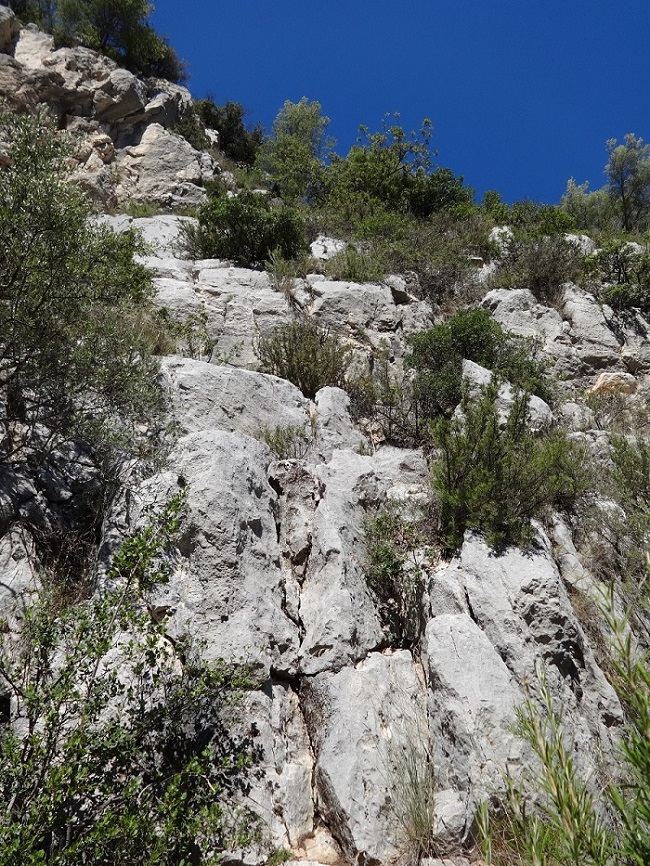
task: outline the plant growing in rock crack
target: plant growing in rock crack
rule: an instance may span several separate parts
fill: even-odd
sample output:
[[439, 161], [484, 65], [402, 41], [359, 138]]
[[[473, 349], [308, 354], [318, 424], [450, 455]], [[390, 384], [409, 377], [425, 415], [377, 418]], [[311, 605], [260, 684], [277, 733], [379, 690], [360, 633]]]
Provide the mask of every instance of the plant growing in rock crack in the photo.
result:
[[519, 732], [530, 744], [538, 760], [538, 770], [518, 783], [506, 776], [506, 794], [492, 811], [484, 803], [477, 816], [480, 844], [487, 866], [584, 866], [646, 866], [650, 861], [650, 672], [647, 655], [635, 648], [628, 625], [629, 614], [621, 619], [614, 614], [613, 592], [611, 588], [604, 602], [604, 611], [613, 639], [614, 685], [626, 711], [627, 724], [621, 742], [623, 782], [608, 785], [605, 792], [610, 809], [607, 820], [577, 770], [548, 681], [542, 671], [538, 672], [538, 702], [530, 695], [519, 712]]
[[326, 386], [345, 387], [346, 373], [352, 359], [352, 353], [337, 336], [319, 327], [316, 323], [304, 318], [299, 318], [287, 324], [278, 327], [260, 339], [258, 351], [262, 371], [286, 379], [299, 388], [306, 397], [313, 399], [319, 389]]
[[25, 612], [20, 634], [3, 633], [0, 663], [3, 703], [12, 715], [0, 731], [0, 845], [3, 866], [72, 866], [81, 863], [96, 866], [119, 863], [173, 866], [198, 862], [217, 863], [224, 849], [250, 841], [257, 833], [256, 820], [236, 803], [245, 791], [254, 753], [251, 739], [234, 737], [230, 727], [237, 697], [249, 684], [248, 672], [219, 662], [207, 664], [189, 642], [167, 640], [163, 623], [156, 623], [146, 609], [146, 590], [167, 578], [173, 564], [173, 546], [184, 502], [178, 495], [115, 553], [108, 577], [109, 589], [85, 602], [52, 608], [50, 586], [46, 582], [36, 603]]
[[262, 427], [256, 437], [265, 442], [280, 460], [295, 459], [304, 459], [312, 445], [315, 435], [315, 428], [306, 425], [286, 426], [278, 425], [274, 428]]
[[372, 517], [367, 520], [365, 526], [366, 550], [366, 582], [376, 598], [381, 621], [391, 645], [399, 647], [413, 647], [419, 639], [422, 628], [422, 596], [424, 588], [424, 561], [429, 552], [426, 548], [425, 520], [416, 516], [403, 504], [393, 502], [384, 506]]
[[437, 783], [431, 745], [430, 733], [426, 724], [426, 711], [423, 707], [421, 714], [398, 691], [397, 698], [398, 711], [392, 724], [391, 737], [386, 741], [385, 762], [386, 785], [389, 791], [389, 810], [393, 831], [393, 840], [398, 852], [396, 860], [409, 866], [417, 866], [423, 858], [439, 855], [433, 836], [436, 814], [436, 795]]

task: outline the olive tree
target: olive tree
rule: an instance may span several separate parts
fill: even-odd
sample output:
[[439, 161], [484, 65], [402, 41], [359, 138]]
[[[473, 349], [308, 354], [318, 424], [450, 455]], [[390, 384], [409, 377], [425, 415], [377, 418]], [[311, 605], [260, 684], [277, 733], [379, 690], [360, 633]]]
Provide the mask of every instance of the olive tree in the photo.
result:
[[624, 231], [642, 230], [647, 226], [650, 215], [650, 145], [644, 145], [643, 140], [631, 132], [625, 136], [625, 142], [619, 145], [616, 139], [610, 139], [607, 143], [609, 158], [605, 170], [607, 181], [606, 187], [610, 196], [616, 203], [620, 213], [621, 226]]
[[326, 134], [330, 119], [322, 115], [320, 103], [303, 97], [298, 103], [286, 101], [274, 121], [271, 135], [264, 143], [258, 155], [257, 162], [260, 168], [269, 173], [284, 199], [291, 202], [313, 197], [322, 182], [323, 162], [336, 143]]
[[161, 403], [155, 381], [157, 366], [148, 334], [153, 316], [151, 279], [144, 267], [133, 260], [140, 244], [132, 233], [120, 235], [92, 222], [88, 205], [81, 192], [66, 181], [66, 146], [64, 138], [39, 116], [0, 116], [0, 135], [6, 144], [4, 163], [0, 169], [0, 422], [4, 427], [0, 453], [7, 455], [37, 431], [41, 439], [45, 428], [53, 441], [82, 436], [97, 446], [122, 438], [137, 421], [149, 419]]

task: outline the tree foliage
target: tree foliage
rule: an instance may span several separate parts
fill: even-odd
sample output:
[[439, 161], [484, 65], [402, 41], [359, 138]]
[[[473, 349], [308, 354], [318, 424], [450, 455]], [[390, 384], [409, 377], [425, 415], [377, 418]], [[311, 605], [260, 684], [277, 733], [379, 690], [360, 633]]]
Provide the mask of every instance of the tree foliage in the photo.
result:
[[420, 130], [408, 134], [397, 122], [399, 116], [386, 115], [380, 131], [372, 133], [364, 126], [360, 127], [360, 136], [345, 158], [333, 156], [325, 175], [324, 207], [331, 209], [342, 208], [358, 219], [382, 211], [405, 213], [421, 218], [454, 205], [471, 203], [474, 193], [463, 185], [463, 179], [455, 176], [448, 168], [432, 168], [433, 154], [430, 147], [432, 125], [430, 120], [424, 119]]
[[266, 139], [259, 152], [257, 159], [258, 166], [270, 175], [281, 196], [289, 203], [313, 198], [318, 192], [322, 183], [324, 159], [328, 156], [335, 143], [327, 134], [329, 118], [322, 115], [320, 103], [303, 97], [297, 104], [287, 100], [274, 120], [271, 136]]
[[10, 0], [9, 4], [22, 20], [33, 22], [53, 33], [59, 45], [81, 45], [103, 53], [137, 74], [160, 77], [173, 81], [183, 81], [186, 77], [185, 66], [167, 40], [156, 33], [148, 19], [154, 6], [146, 0]]
[[496, 401], [499, 383], [494, 379], [474, 402], [467, 391], [463, 396], [460, 414], [451, 419], [439, 418], [431, 427], [433, 442], [440, 452], [434, 468], [434, 485], [439, 497], [444, 544], [453, 551], [462, 544], [465, 530], [470, 529], [484, 534], [488, 544], [498, 549], [511, 544], [527, 547], [532, 541], [531, 518], [541, 516], [547, 507], [571, 507], [584, 491], [586, 482], [583, 467], [584, 459], [579, 450], [558, 430], [546, 431], [542, 437], [533, 431], [529, 421], [528, 396], [524, 391], [516, 397], [504, 423], [500, 419]]
[[275, 251], [286, 259], [292, 259], [305, 249], [303, 222], [299, 212], [294, 208], [272, 201], [264, 194], [244, 190], [231, 197], [216, 189], [198, 209], [198, 226], [188, 225], [185, 230], [186, 243], [189, 254], [194, 258], [219, 258], [228, 259], [246, 267], [262, 265]]
[[26, 611], [18, 637], [5, 630], [0, 653], [0, 681], [5, 699], [11, 702], [11, 720], [0, 730], [0, 845], [3, 866], [112, 866], [119, 863], [147, 866], [216, 863], [224, 849], [250, 841], [257, 825], [236, 801], [246, 789], [247, 770], [253, 758], [250, 741], [231, 733], [231, 708], [248, 681], [247, 674], [219, 662], [207, 665], [190, 644], [165, 639], [164, 624], [156, 624], [147, 611], [144, 592], [170, 575], [183, 500], [177, 496], [139, 532], [127, 540], [113, 559], [106, 591], [90, 600], [61, 608], [56, 603], [56, 584], [45, 584], [38, 601]]
[[194, 108], [196, 113], [206, 127], [216, 130], [219, 134], [219, 149], [229, 158], [239, 165], [250, 166], [254, 164], [258, 152], [262, 144], [264, 135], [262, 126], [258, 124], [249, 130], [244, 122], [245, 112], [244, 106], [240, 103], [228, 101], [222, 105], [217, 105], [212, 98], [208, 98], [194, 102]]
[[646, 228], [650, 214], [650, 145], [644, 145], [642, 139], [630, 133], [625, 135], [624, 143], [619, 145], [615, 138], [607, 141], [607, 149], [609, 157], [605, 170], [607, 181], [607, 191], [616, 204], [619, 211], [622, 229], [626, 232]]
[[157, 367], [147, 335], [147, 324], [153, 316], [151, 280], [145, 268], [133, 260], [140, 247], [133, 233], [119, 235], [89, 221], [89, 209], [81, 193], [65, 181], [66, 141], [43, 120], [25, 115], [0, 117], [1, 131], [8, 144], [8, 164], [0, 168], [0, 386], [4, 400], [2, 419], [4, 426], [2, 452], [7, 453], [30, 432], [45, 424], [55, 439], [78, 436], [87, 437], [96, 445], [112, 441], [131, 430], [134, 422], [153, 417], [161, 399], [155, 381]]

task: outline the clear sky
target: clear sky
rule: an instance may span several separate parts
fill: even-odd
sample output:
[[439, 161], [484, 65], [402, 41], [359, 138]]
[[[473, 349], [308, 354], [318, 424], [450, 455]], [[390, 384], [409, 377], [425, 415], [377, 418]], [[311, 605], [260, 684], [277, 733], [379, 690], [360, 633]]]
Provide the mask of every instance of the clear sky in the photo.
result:
[[189, 87], [196, 98], [212, 95], [219, 104], [228, 100], [244, 103], [251, 122], [260, 120], [268, 130], [284, 100], [317, 99], [331, 120], [330, 131], [344, 155], [355, 140], [360, 123], [378, 130], [385, 112], [400, 112], [404, 128], [416, 128], [425, 116], [433, 121], [437, 164], [450, 167], [481, 195], [487, 188], [499, 191], [508, 202], [524, 198], [556, 204], [570, 176], [597, 189], [604, 183], [605, 141], [632, 132], [650, 141], [650, 2], [644, 0], [387, 0], [154, 0], [153, 23], [189, 64]]

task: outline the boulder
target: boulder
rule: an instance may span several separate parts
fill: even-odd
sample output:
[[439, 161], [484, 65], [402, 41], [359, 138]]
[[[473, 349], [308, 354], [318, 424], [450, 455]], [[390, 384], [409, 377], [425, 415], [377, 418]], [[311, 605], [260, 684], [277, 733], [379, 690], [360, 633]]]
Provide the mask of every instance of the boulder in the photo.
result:
[[259, 436], [263, 429], [279, 426], [303, 428], [309, 425], [309, 402], [295, 386], [285, 380], [272, 376], [226, 365], [215, 365], [189, 358], [170, 357], [163, 360], [163, 371], [171, 397], [174, 416], [187, 432], [206, 430], [221, 430], [242, 433], [252, 437]]
[[276, 849], [296, 849], [309, 837], [313, 838], [315, 833], [315, 811], [312, 795], [314, 760], [309, 735], [298, 696], [290, 684], [276, 680], [269, 680], [259, 689], [249, 692], [244, 698], [241, 716], [247, 729], [243, 733], [250, 735], [253, 730], [261, 773], [253, 772], [251, 788], [246, 797], [247, 804], [262, 820], [270, 844]]
[[460, 555], [431, 575], [429, 587], [430, 616], [423, 647], [428, 677], [431, 720], [440, 778], [466, 799], [469, 816], [477, 803], [499, 785], [504, 767], [519, 775], [530, 759], [521, 742], [509, 730], [515, 719], [515, 708], [524, 701], [523, 683], [534, 683], [543, 668], [573, 742], [574, 756], [581, 773], [596, 785], [617, 763], [616, 739], [623, 717], [619, 701], [600, 668], [571, 605], [553, 557], [548, 537], [539, 529], [538, 548], [528, 553], [512, 548], [496, 557], [479, 536], [467, 534]]
[[332, 238], [321, 234], [311, 243], [310, 248], [312, 257], [319, 260], [324, 261], [328, 260], [344, 250], [347, 244], [343, 241]]
[[171, 579], [153, 592], [148, 603], [153, 611], [167, 616], [168, 633], [174, 639], [190, 636], [204, 642], [204, 656], [210, 660], [221, 658], [251, 664], [264, 680], [274, 671], [283, 675], [294, 675], [298, 669], [299, 627], [286, 613], [280, 551], [275, 520], [277, 494], [268, 482], [267, 470], [272, 457], [267, 446], [247, 436], [213, 429], [195, 432], [181, 438], [169, 458], [169, 469], [140, 486], [138, 497], [121, 503], [127, 514], [121, 518], [119, 505], [110, 521], [114, 527], [139, 525], [147, 503], [166, 501], [179, 484], [187, 491], [187, 504], [177, 567]]
[[0, 53], [10, 55], [14, 55], [16, 46], [20, 32], [20, 25], [15, 16], [14, 11], [5, 6], [0, 6]]
[[[489, 370], [471, 361], [464, 359], [462, 363], [462, 377], [469, 385], [471, 393], [476, 395], [491, 382], [494, 374]], [[545, 401], [536, 395], [530, 395], [528, 399], [529, 418], [532, 425], [537, 428], [548, 428], [553, 424], [554, 420], [553, 412]], [[502, 382], [499, 387], [496, 402], [500, 423], [505, 424], [511, 409], [515, 401], [516, 391], [510, 383]]]
[[214, 161], [207, 153], [199, 153], [183, 138], [166, 130], [159, 123], [152, 123], [146, 127], [138, 143], [118, 151], [116, 163], [118, 175], [116, 193], [119, 202], [155, 202], [168, 207], [200, 203], [205, 197], [203, 184], [214, 176], [216, 168]]
[[638, 383], [635, 377], [629, 373], [619, 372], [602, 372], [598, 377], [592, 387], [588, 389], [587, 393], [596, 395], [613, 394], [635, 394], [638, 388]]
[[336, 449], [362, 450], [368, 447], [367, 440], [355, 427], [350, 416], [350, 398], [346, 392], [339, 388], [329, 386], [319, 390], [314, 399], [316, 410], [317, 446], [326, 463]]

